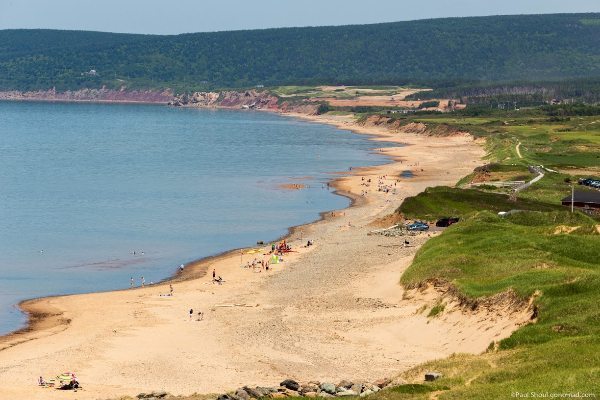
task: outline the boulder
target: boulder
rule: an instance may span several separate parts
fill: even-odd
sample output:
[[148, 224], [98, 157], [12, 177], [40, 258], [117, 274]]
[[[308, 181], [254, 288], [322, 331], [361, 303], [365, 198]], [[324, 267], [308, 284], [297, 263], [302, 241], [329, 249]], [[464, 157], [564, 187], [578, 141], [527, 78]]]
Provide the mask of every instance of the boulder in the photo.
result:
[[322, 391], [331, 395], [334, 395], [336, 392], [336, 387], [334, 384], [330, 383], [321, 383], [320, 388]]
[[254, 389], [246, 386], [242, 389], [252, 398], [257, 399], [267, 396], [270, 392], [265, 392], [261, 390], [258, 387]]
[[296, 391], [292, 390], [285, 388], [285, 389], [282, 393], [289, 397], [298, 397], [301, 395]]
[[350, 387], [350, 389], [359, 394], [363, 391], [363, 385], [360, 383], [356, 383]]
[[425, 381], [434, 381], [442, 377], [442, 374], [438, 372], [427, 372], [425, 375]]
[[232, 400], [232, 397], [230, 395], [226, 394], [224, 394], [220, 395], [217, 399], [218, 400]]
[[345, 390], [338, 392], [337, 395], [339, 397], [352, 396], [356, 396], [359, 394], [354, 391], [349, 389], [345, 389]]
[[385, 379], [380, 379], [374, 382], [374, 384], [378, 386], [379, 388], [383, 388], [387, 386], [391, 383], [392, 380], [388, 378], [383, 378]]
[[306, 393], [315, 392], [319, 392], [319, 385], [311, 382], [312, 383], [305, 384], [301, 386], [300, 390], [300, 394], [305, 395]]
[[360, 396], [360, 397], [364, 397], [369, 395], [375, 392], [371, 391], [373, 390], [367, 389], [361, 393]]
[[271, 393], [269, 396], [272, 398], [285, 398], [287, 397], [286, 394], [278, 392], [274, 393]]
[[333, 395], [328, 393], [324, 391], [320, 391], [322, 392], [318, 393], [318, 397], [327, 398], [334, 397]]
[[280, 386], [284, 387], [291, 390], [297, 391], [301, 388], [300, 387], [299, 383], [294, 380], [290, 379], [286, 379], [280, 383]]
[[252, 397], [242, 388], [239, 388], [235, 393], [235, 395], [243, 400], [248, 400]]
[[152, 392], [153, 397], [160, 399], [165, 398], [168, 394], [167, 392], [163, 391], [159, 391], [155, 392]]
[[317, 392], [307, 392], [302, 394], [304, 395], [302, 396], [309, 398], [315, 398], [319, 395], [318, 394]]
[[337, 386], [341, 388], [349, 389], [353, 386], [353, 382], [352, 382], [345, 380], [341, 380], [343, 381], [339, 382]]

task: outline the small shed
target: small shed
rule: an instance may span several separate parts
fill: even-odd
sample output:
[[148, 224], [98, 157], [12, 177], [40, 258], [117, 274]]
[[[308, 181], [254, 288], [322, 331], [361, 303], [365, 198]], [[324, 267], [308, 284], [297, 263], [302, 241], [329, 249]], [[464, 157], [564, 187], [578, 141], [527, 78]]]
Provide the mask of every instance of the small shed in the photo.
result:
[[[600, 209], [600, 191], [575, 191], [573, 198], [573, 206], [577, 208], [583, 208]], [[562, 199], [562, 205], [571, 207], [572, 198], [571, 194], [570, 195]]]

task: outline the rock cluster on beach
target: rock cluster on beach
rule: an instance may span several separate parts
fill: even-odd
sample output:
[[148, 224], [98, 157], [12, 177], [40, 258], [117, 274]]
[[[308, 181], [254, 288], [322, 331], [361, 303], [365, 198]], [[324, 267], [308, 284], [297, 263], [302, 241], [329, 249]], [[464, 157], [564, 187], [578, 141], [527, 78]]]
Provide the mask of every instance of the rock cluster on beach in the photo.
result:
[[334, 397], [357, 396], [363, 397], [376, 392], [391, 384], [391, 379], [381, 379], [371, 383], [361, 382], [354, 382], [343, 380], [336, 384], [328, 382], [323, 382], [313, 381], [305, 383], [300, 383], [292, 379], [286, 379], [280, 383], [280, 387], [250, 387], [246, 386], [239, 388], [234, 392], [220, 395], [217, 400], [246, 400], [266, 398], [305, 397], [309, 398], [322, 397]]
[[163, 391], [158, 392], [142, 393], [141, 393], [137, 395], [137, 399], [144, 400], [158, 400], [163, 399], [169, 396], [167, 392]]

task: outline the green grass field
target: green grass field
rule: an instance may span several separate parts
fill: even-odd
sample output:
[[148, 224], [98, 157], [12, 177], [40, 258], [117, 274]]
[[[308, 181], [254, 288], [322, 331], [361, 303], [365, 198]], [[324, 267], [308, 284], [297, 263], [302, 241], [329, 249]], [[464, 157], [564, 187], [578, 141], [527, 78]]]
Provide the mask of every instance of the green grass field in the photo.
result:
[[[600, 117], [573, 117], [569, 120], [551, 121], [534, 114], [500, 120], [496, 116], [454, 119], [460, 126], [486, 139], [490, 173], [513, 177], [526, 177], [526, 165], [540, 165], [563, 172], [548, 172], [542, 180], [518, 194], [516, 202], [511, 202], [501, 189], [479, 190], [441, 187], [428, 189], [423, 193], [405, 200], [398, 211], [410, 218], [433, 219], [444, 216], [461, 216], [461, 221], [426, 243], [418, 252], [413, 263], [401, 278], [402, 285], [411, 286], [432, 279], [447, 281], [469, 298], [480, 298], [511, 290], [526, 300], [536, 293], [537, 321], [519, 329], [510, 337], [490, 346], [490, 350], [482, 355], [456, 354], [446, 359], [429, 362], [403, 374], [405, 379], [420, 385], [374, 394], [372, 398], [379, 400], [422, 399], [488, 399], [517, 398], [517, 392], [540, 398], [554, 394], [593, 394], [600, 398], [600, 235], [598, 219], [577, 212], [573, 214], [560, 205], [560, 199], [568, 194], [572, 183], [587, 174], [579, 172], [600, 167]], [[422, 382], [424, 372], [429, 370], [442, 372], [444, 377], [432, 384]], [[453, 118], [432, 116], [423, 121], [429, 124], [453, 123]], [[529, 210], [502, 217], [496, 213], [510, 209]], [[473, 173], [459, 183], [466, 184], [477, 174]], [[438, 307], [431, 317], [437, 317], [444, 312]], [[515, 150], [519, 142], [521, 158]]]
[[[476, 213], [450, 228], [442, 235], [427, 242], [418, 253], [412, 265], [402, 277], [402, 283], [409, 286], [433, 278], [445, 280], [470, 297], [476, 298], [512, 289], [526, 299], [535, 292], [541, 294], [536, 301], [539, 311], [538, 322], [524, 327], [499, 343], [499, 349], [479, 356], [456, 355], [447, 359], [429, 363], [405, 374], [409, 377], [425, 370], [435, 370], [443, 373], [445, 377], [435, 383], [450, 388], [439, 393], [439, 399], [488, 399], [509, 398], [513, 392], [595, 392], [599, 397], [600, 369], [600, 282], [600, 236], [596, 230], [596, 221], [580, 213], [563, 212], [524, 212], [501, 218], [489, 212]], [[421, 393], [400, 395], [392, 392], [373, 396], [381, 399], [429, 398]], [[558, 226], [580, 226], [570, 234], [556, 234]]]
[[407, 198], [398, 209], [406, 218], [417, 219], [423, 219], [432, 221], [442, 217], [463, 217], [471, 213], [483, 210], [489, 210], [495, 212], [515, 210], [537, 210], [544, 211], [563, 210], [563, 205], [547, 203], [527, 198], [521, 198], [513, 203], [506, 194], [494, 193], [473, 189], [464, 189], [445, 187], [429, 188], [416, 196]]

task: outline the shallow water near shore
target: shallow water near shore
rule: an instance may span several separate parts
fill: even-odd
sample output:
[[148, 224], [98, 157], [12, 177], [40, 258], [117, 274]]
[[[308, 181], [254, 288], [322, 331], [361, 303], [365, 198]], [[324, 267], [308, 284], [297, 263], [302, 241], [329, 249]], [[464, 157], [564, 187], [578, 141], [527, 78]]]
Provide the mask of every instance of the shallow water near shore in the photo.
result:
[[[0, 335], [18, 328], [25, 324], [25, 317], [15, 306], [20, 300], [41, 296], [127, 288], [133, 276], [136, 287], [143, 276], [147, 284], [167, 278], [180, 264], [228, 250], [274, 239], [286, 233], [288, 227], [316, 220], [319, 212], [348, 206], [349, 200], [329, 191], [325, 182], [352, 167], [380, 164], [388, 160], [370, 151], [374, 144], [365, 137], [324, 125], [309, 123], [268, 113], [215, 110], [178, 109], [161, 106], [135, 105], [33, 103], [0, 103], [0, 320]], [[281, 190], [288, 184], [301, 184], [302, 190]]]

